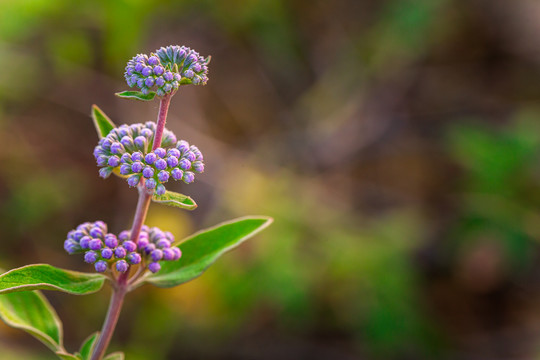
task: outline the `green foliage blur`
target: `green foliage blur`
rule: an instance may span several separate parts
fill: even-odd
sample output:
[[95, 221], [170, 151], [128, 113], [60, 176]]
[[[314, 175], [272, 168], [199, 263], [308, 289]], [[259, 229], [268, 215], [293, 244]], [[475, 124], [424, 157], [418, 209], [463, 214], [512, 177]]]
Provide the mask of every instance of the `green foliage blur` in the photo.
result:
[[[64, 268], [92, 271], [79, 257], [65, 255], [62, 245], [68, 231], [84, 221], [104, 220], [115, 233], [130, 227], [137, 194], [118, 178], [100, 179], [91, 152], [98, 141], [89, 116], [91, 104], [97, 104], [118, 124], [155, 120], [158, 104], [121, 100], [112, 94], [128, 89], [123, 80], [124, 63], [137, 53], [147, 53], [167, 44], [187, 45], [212, 58], [208, 86], [182, 88], [173, 100], [167, 127], [203, 151], [208, 170], [191, 185], [170, 184], [172, 189], [193, 197], [200, 207], [192, 213], [153, 204], [147, 223], [170, 230], [179, 238], [223, 220], [252, 213], [275, 217], [272, 227], [221, 260], [198, 280], [168, 291], [145, 286], [129, 296], [110, 350], [125, 350], [127, 359], [450, 359], [537, 358], [540, 322], [539, 209], [540, 95], [540, 32], [531, 14], [540, 13], [540, 6], [533, 1], [387, 0], [286, 1], [282, 0], [187, 1], [153, 0], [99, 0], [83, 2], [64, 0], [0, 0], [0, 268], [14, 268], [30, 263], [47, 263]], [[46, 292], [64, 322], [67, 350], [76, 350], [84, 338], [101, 327], [109, 297], [108, 291], [83, 297]], [[24, 333], [0, 324], [1, 359], [54, 359], [41, 344]]]

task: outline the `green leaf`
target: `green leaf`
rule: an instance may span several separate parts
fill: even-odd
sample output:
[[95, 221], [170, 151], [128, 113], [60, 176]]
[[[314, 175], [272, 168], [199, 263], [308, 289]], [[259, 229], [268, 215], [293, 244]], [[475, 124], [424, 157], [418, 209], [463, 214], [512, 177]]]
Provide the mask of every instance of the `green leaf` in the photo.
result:
[[23, 291], [36, 290], [55, 290], [80, 295], [93, 293], [101, 289], [106, 278], [104, 275], [98, 274], [84, 273], [56, 268], [47, 264], [37, 264], [26, 266], [12, 270], [0, 275], [0, 294]]
[[86, 339], [83, 343], [79, 352], [80, 353], [80, 357], [84, 360], [89, 360], [94, 348], [95, 348], [100, 333], [99, 332], [95, 332]]
[[178, 193], [170, 191], [166, 191], [165, 195], [153, 195], [152, 200], [155, 202], [170, 206], [176, 207], [189, 210], [193, 210], [198, 207], [194, 200], [188, 196]]
[[156, 93], [152, 91], [145, 95], [141, 92], [137, 91], [125, 91], [123, 92], [115, 93], [116, 96], [121, 98], [128, 99], [132, 99], [144, 101], [149, 101], [153, 100], [156, 95]]
[[58, 351], [60, 352], [56, 352], [56, 355], [62, 359], [65, 360], [82, 360], [82, 359], [79, 355], [75, 355], [67, 353], [64, 351]]
[[112, 121], [95, 103], [92, 107], [91, 115], [97, 132], [100, 139], [106, 136], [112, 129], [116, 128], [116, 125]]
[[124, 360], [124, 353], [122, 352], [115, 352], [108, 355], [103, 359], [105, 360]]
[[12, 293], [0, 295], [0, 318], [9, 326], [26, 331], [38, 339], [54, 351], [63, 351], [62, 340], [62, 324], [55, 311], [41, 292], [37, 291]]
[[147, 277], [144, 281], [160, 287], [172, 287], [189, 281], [199, 276], [223, 254], [235, 248], [271, 224], [273, 219], [269, 217], [257, 216], [250, 216], [232, 220], [198, 232], [182, 241], [179, 246], [182, 251], [182, 256], [180, 260], [172, 262], [163, 262], [162, 267], [160, 271]]

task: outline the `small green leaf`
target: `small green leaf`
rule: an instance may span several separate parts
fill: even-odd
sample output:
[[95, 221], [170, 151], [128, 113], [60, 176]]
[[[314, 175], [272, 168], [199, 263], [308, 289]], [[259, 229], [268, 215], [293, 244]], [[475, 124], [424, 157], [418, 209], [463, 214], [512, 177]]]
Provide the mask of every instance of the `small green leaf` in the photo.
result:
[[159, 287], [172, 287], [189, 281], [199, 276], [223, 254], [233, 249], [271, 224], [273, 219], [269, 217], [255, 216], [243, 217], [219, 224], [211, 228], [200, 231], [182, 241], [179, 246], [182, 251], [182, 256], [179, 261], [169, 262], [163, 262], [162, 267], [160, 271], [147, 277], [144, 282], [151, 283]]
[[105, 360], [124, 360], [124, 353], [122, 352], [115, 352], [108, 355], [103, 359]]
[[194, 200], [188, 196], [178, 193], [170, 191], [166, 191], [165, 195], [153, 195], [152, 200], [155, 202], [170, 206], [176, 207], [189, 210], [193, 210], [198, 207]]
[[97, 132], [100, 139], [106, 136], [112, 129], [116, 128], [116, 125], [112, 121], [95, 103], [92, 107], [91, 115]]
[[8, 271], [0, 276], [0, 294], [23, 291], [36, 290], [55, 290], [80, 295], [93, 293], [101, 289], [106, 278], [105, 276], [100, 274], [84, 273], [56, 268], [47, 264], [37, 264], [26, 266]]
[[86, 339], [83, 343], [79, 352], [80, 353], [80, 357], [84, 360], [89, 360], [94, 348], [95, 348], [100, 333], [99, 332], [95, 332]]
[[63, 351], [56, 352], [56, 355], [62, 359], [65, 360], [82, 360], [82, 358], [78, 355], [77, 354], [75, 355], [67, 353], [64, 351]]
[[125, 91], [123, 92], [115, 93], [116, 96], [121, 98], [128, 99], [132, 99], [144, 101], [149, 101], [153, 100], [156, 95], [156, 93], [152, 91], [145, 95], [141, 92], [137, 91]]
[[12, 293], [0, 295], [0, 318], [9, 326], [26, 331], [38, 339], [54, 351], [63, 351], [62, 342], [62, 324], [55, 311], [41, 292], [37, 291]]

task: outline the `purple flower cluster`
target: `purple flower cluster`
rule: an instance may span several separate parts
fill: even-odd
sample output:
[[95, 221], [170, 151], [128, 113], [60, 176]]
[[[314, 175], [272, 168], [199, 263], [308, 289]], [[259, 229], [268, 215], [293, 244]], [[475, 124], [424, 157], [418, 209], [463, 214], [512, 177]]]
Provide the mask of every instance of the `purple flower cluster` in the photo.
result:
[[142, 256], [149, 270], [154, 273], [158, 272], [161, 268], [160, 261], [176, 261], [181, 257], [182, 253], [178, 247], [173, 247], [174, 237], [171, 232], [164, 232], [156, 227], [149, 228], [148, 226], [143, 225], [138, 241], [138, 246], [139, 252]]
[[105, 138], [101, 139], [93, 152], [100, 170], [100, 176], [106, 179], [117, 167], [120, 174], [126, 176], [128, 184], [133, 187], [138, 185], [141, 179], [145, 179], [144, 185], [149, 190], [154, 190], [155, 195], [163, 195], [166, 190], [164, 185], [169, 179], [182, 180], [186, 183], [194, 182], [195, 173], [202, 173], [204, 170], [203, 155], [197, 147], [183, 140], [178, 141], [172, 132], [165, 130], [161, 148], [150, 151], [154, 136], [155, 123], [148, 122], [144, 125], [136, 124], [130, 126], [124, 125], [112, 130]]
[[84, 252], [84, 261], [88, 263], [93, 264], [97, 272], [105, 272], [109, 267], [114, 266], [118, 272], [126, 272], [130, 264], [134, 265], [141, 263], [142, 257], [137, 251], [137, 245], [127, 237], [121, 233], [119, 237], [111, 233], [107, 233], [107, 225], [101, 221], [97, 221], [93, 223], [87, 222], [80, 225], [76, 229], [69, 232], [67, 238], [64, 243], [64, 249], [70, 254], [72, 254]]
[[131, 87], [135, 86], [139, 88], [144, 95], [155, 89], [157, 96], [163, 96], [175, 92], [180, 86], [185, 84], [204, 85], [208, 80], [207, 74], [210, 57], [205, 59], [195, 51], [185, 46], [169, 46], [161, 48], [149, 56], [144, 54], [139, 54], [134, 57], [127, 63], [126, 70], [124, 75], [128, 85]]
[[80, 225], [76, 229], [69, 232], [64, 244], [64, 248], [69, 254], [84, 253], [84, 261], [94, 265], [96, 272], [104, 272], [109, 268], [115, 267], [118, 272], [127, 272], [129, 265], [144, 264], [153, 274], [161, 269], [160, 260], [175, 261], [181, 257], [181, 252], [179, 248], [170, 246], [174, 241], [174, 236], [169, 232], [163, 232], [159, 228], [143, 226], [138, 243], [133, 242], [128, 231], [123, 231], [117, 236], [111, 233], [107, 233], [107, 225], [100, 220], [93, 223], [87, 222]]

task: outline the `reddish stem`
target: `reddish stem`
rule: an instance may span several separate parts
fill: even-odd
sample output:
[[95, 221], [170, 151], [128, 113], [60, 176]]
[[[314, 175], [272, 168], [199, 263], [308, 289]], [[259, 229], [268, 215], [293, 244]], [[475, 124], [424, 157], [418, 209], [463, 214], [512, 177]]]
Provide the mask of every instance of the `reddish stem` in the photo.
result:
[[[105, 354], [111, 339], [119, 317], [125, 296], [128, 291], [128, 280], [131, 266], [127, 271], [118, 276], [112, 294], [107, 314], [101, 332], [98, 342], [92, 355], [90, 360], [101, 360]], [[137, 242], [148, 211], [151, 200], [152, 194], [147, 191], [144, 186], [144, 180], [139, 185], [139, 196], [136, 210], [131, 231], [131, 237], [132, 241]], [[166, 95], [161, 99], [157, 122], [156, 132], [154, 138], [153, 151], [161, 145], [168, 110], [172, 95]]]

